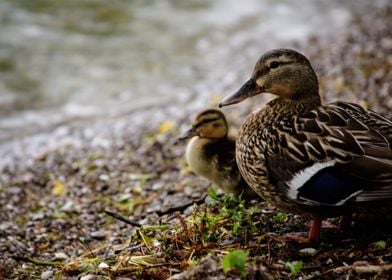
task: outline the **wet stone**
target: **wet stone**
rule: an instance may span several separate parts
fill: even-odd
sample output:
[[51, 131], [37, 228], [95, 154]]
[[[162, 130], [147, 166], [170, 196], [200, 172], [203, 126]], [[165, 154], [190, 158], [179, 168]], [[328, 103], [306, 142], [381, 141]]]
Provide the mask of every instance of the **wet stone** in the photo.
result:
[[106, 235], [104, 231], [95, 231], [90, 233], [91, 238], [99, 240], [101, 240], [105, 239]]

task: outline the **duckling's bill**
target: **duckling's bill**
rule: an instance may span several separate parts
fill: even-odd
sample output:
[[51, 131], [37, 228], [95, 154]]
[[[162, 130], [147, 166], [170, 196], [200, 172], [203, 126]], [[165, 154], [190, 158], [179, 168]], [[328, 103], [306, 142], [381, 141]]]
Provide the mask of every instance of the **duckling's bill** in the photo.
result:
[[191, 127], [191, 128], [183, 133], [178, 139], [180, 141], [186, 140], [198, 135], [198, 133], [195, 127]]
[[222, 108], [222, 107], [238, 103], [248, 98], [259, 94], [265, 91], [262, 87], [258, 86], [255, 80], [256, 79], [251, 78], [236, 92], [233, 94], [226, 97], [219, 103], [219, 107]]

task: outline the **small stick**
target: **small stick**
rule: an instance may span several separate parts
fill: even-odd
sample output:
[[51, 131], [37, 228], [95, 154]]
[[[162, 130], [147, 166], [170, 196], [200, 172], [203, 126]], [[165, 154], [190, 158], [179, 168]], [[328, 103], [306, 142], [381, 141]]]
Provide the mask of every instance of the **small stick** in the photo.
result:
[[142, 226], [141, 224], [131, 220], [119, 214], [108, 210], [104, 210], [104, 212], [108, 215], [125, 223], [136, 227], [140, 227]]
[[165, 214], [170, 214], [176, 212], [181, 212], [183, 211], [190, 206], [191, 206], [194, 204], [199, 205], [203, 203], [207, 196], [208, 195], [205, 195], [198, 199], [199, 200], [189, 202], [185, 204], [172, 207], [169, 208], [163, 211], [158, 210], [158, 211], [155, 212], [160, 216], [167, 215]]
[[63, 263], [54, 261], [47, 261], [36, 259], [31, 257], [17, 256], [12, 256], [13, 259], [17, 261], [22, 261], [31, 263], [36, 265], [43, 266], [61, 267], [64, 265]]
[[[194, 204], [198, 205], [202, 204], [207, 196], [208, 195], [205, 195], [199, 199], [195, 201], [192, 201], [182, 205], [171, 207], [163, 211], [159, 210], [155, 212], [160, 216], [173, 213], [178, 211], [181, 212], [190, 206]], [[110, 211], [108, 210], [104, 210], [104, 212], [108, 215], [125, 223], [136, 227], [142, 227], [142, 225], [141, 224], [131, 220], [115, 212]]]

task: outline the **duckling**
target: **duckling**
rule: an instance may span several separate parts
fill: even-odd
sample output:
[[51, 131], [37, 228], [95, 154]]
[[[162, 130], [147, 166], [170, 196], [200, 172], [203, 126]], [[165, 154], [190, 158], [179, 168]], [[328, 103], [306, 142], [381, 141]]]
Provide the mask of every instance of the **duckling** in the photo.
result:
[[236, 145], [236, 158], [241, 174], [249, 185], [268, 202], [286, 211], [299, 213], [314, 218], [306, 241], [316, 244], [320, 243], [320, 230], [322, 218], [344, 216], [362, 212], [373, 215], [390, 215], [392, 208], [392, 122], [379, 114], [355, 104], [341, 101], [329, 104], [322, 105], [319, 93], [318, 78], [308, 59], [298, 52], [290, 49], [277, 49], [266, 53], [257, 61], [251, 77], [237, 92], [227, 97], [220, 103], [220, 107], [237, 103], [256, 95], [264, 93], [270, 93], [277, 96], [262, 108], [247, 117], [240, 129]]
[[243, 193], [243, 197], [247, 199], [257, 198], [258, 196], [246, 183], [240, 174], [235, 159], [235, 139], [228, 136], [228, 124], [222, 111], [214, 109], [209, 109], [202, 112], [198, 115], [193, 123], [191, 128], [182, 135], [179, 140], [191, 139], [187, 145], [186, 152], [186, 160], [193, 171], [198, 175], [207, 178], [210, 182], [219, 187], [226, 193], [232, 193], [237, 196]]

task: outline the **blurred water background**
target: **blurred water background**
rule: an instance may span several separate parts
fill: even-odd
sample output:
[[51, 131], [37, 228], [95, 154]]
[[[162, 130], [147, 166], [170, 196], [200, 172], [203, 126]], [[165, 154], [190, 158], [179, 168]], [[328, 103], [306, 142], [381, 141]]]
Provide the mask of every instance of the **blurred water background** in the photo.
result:
[[0, 6], [0, 157], [3, 165], [17, 153], [21, 159], [24, 154], [36, 152], [38, 143], [43, 147], [56, 145], [59, 135], [70, 135], [69, 130], [93, 126], [98, 127], [100, 122], [120, 119], [124, 122], [135, 122], [152, 121], [136, 113], [149, 108], [162, 108], [174, 104], [185, 114], [185, 107], [197, 108], [196, 101], [206, 97], [223, 96], [232, 88], [238, 86], [248, 75], [255, 61], [261, 53], [271, 48], [292, 46], [292, 41], [300, 41], [314, 35], [321, 36], [343, 32], [350, 19], [350, 9], [340, 1], [306, 0], [248, 0], [244, 1], [228, 0], [192, 0], [188, 1], [172, 0], [84, 0], [1, 0]]

